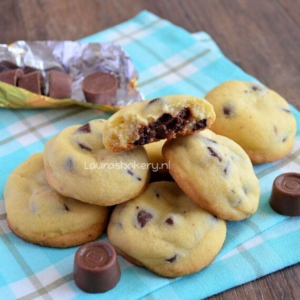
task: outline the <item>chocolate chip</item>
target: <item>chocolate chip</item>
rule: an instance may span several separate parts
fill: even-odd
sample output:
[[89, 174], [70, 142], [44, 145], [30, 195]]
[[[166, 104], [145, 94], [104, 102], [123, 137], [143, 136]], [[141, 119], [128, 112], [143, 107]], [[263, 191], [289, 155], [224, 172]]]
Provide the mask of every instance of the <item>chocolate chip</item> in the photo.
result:
[[233, 105], [232, 104], [228, 104], [223, 107], [223, 112], [226, 117], [231, 117], [235, 115], [235, 110]]
[[231, 108], [227, 106], [226, 106], [224, 107], [223, 108], [223, 112], [225, 115], [230, 116], [232, 111], [231, 112]]
[[67, 205], [65, 204], [64, 203], [64, 207], [66, 211], [69, 211], [69, 209]]
[[153, 217], [154, 216], [150, 213], [143, 210], [142, 210], [138, 213], [137, 218], [137, 220], [141, 227], [142, 229]]
[[[170, 139], [175, 137], [178, 133], [182, 132], [185, 125], [188, 124], [190, 119], [192, 115], [189, 108], [184, 108], [175, 116], [170, 115], [172, 114], [165, 113], [161, 116], [154, 122], [151, 123], [147, 126], [141, 126], [138, 132], [139, 138], [133, 143], [135, 146], [144, 145], [150, 142], [153, 142], [162, 139]], [[196, 130], [200, 128], [204, 128], [206, 125], [206, 119], [198, 122], [195, 126], [196, 126]]]
[[133, 171], [131, 169], [127, 169], [127, 173], [132, 176], [134, 177], [139, 181], [143, 180], [139, 177], [140, 176], [135, 175]]
[[178, 115], [177, 117], [173, 118], [172, 115], [168, 114], [164, 114], [153, 124], [153, 128], [156, 133], [155, 136], [156, 139], [162, 139], [167, 138], [165, 139], [170, 139], [172, 138], [174, 133], [176, 133], [182, 128], [183, 124], [183, 120], [186, 116], [185, 112], [182, 110]]
[[212, 147], [207, 147], [210, 152], [211, 156], [213, 156], [217, 158], [220, 163], [222, 161], [222, 159], [215, 151]]
[[160, 196], [158, 192], [155, 192], [156, 199], [157, 198], [161, 197]]
[[166, 123], [172, 119], [172, 115], [165, 113], [159, 118], [158, 119], [155, 123], [158, 125], [160, 125], [162, 123]]
[[227, 175], [228, 170], [227, 167], [227, 165], [223, 170], [224, 175]]
[[129, 169], [128, 168], [127, 173], [130, 174], [132, 176], [135, 174]]
[[179, 118], [183, 119], [183, 123], [186, 123], [184, 124], [188, 123], [188, 120], [191, 116], [192, 115], [190, 110], [189, 108], [185, 108], [181, 110], [178, 115], [177, 118]]
[[150, 105], [160, 100], [160, 98], [154, 98], [156, 99], [152, 99], [147, 105]]
[[74, 163], [72, 159], [73, 158], [68, 158], [65, 162], [65, 168], [66, 170], [71, 172], [72, 171], [74, 170]]
[[207, 125], [207, 120], [205, 119], [201, 120], [199, 120], [199, 121], [195, 123], [192, 130], [194, 131], [205, 128]]
[[253, 85], [252, 87], [251, 85], [251, 89], [254, 91], [262, 91], [262, 87], [261, 87], [257, 85]]
[[84, 133], [89, 133], [91, 132], [90, 123], [88, 123], [80, 127], [75, 131], [79, 132]]
[[286, 141], [288, 138], [289, 137], [284, 137], [282, 140], [283, 143], [286, 142]]
[[167, 262], [172, 263], [176, 261], [177, 259], [177, 255], [175, 254], [174, 256], [168, 259], [166, 259]]
[[91, 152], [93, 150], [91, 148], [84, 145], [80, 143], [78, 143], [79, 147], [84, 150]]
[[224, 175], [227, 176], [228, 174], [230, 164], [231, 163], [227, 162], [225, 168], [223, 170]]
[[174, 223], [173, 219], [170, 217], [168, 219], [167, 218], [165, 222], [169, 225], [173, 225]]
[[135, 146], [144, 145], [150, 142], [151, 139], [149, 133], [150, 135], [150, 131], [149, 127], [145, 126], [142, 126], [139, 130], [138, 135], [139, 133], [139, 137], [140, 136], [138, 140], [137, 140], [133, 143]]
[[218, 142], [216, 142], [216, 141], [209, 138], [204, 137], [204, 139], [215, 144], [218, 144]]

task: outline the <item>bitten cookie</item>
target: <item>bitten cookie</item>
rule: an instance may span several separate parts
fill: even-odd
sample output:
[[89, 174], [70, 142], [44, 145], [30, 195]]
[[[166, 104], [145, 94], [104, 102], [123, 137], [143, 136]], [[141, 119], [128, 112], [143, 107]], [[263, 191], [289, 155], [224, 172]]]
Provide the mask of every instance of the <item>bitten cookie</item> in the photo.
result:
[[55, 247], [70, 247], [91, 241], [97, 239], [105, 231], [108, 219], [109, 212], [109, 208], [84, 203], [61, 195], [54, 190], [47, 184], [44, 173], [43, 154], [38, 153], [31, 156], [20, 165], [10, 174], [5, 187], [4, 198], [8, 224], [12, 231], [18, 236], [26, 241], [44, 246]]
[[226, 137], [214, 134], [210, 129], [203, 132], [169, 141], [163, 146], [163, 155], [165, 159], [170, 165], [170, 172], [173, 178], [188, 196], [202, 207], [218, 217], [227, 220], [241, 220], [253, 214], [257, 209], [259, 201], [260, 191], [259, 182], [254, 172], [250, 159], [243, 149], [233, 141]]
[[132, 149], [140, 145], [143, 145], [163, 139], [171, 139], [181, 135], [190, 134], [210, 127], [215, 119], [215, 113], [212, 105], [203, 99], [187, 95], [169, 95], [162, 97], [133, 104], [123, 108], [109, 118], [103, 131], [103, 142], [106, 148], [112, 151], [116, 152], [124, 150]]
[[217, 218], [203, 209], [186, 196], [174, 182], [155, 182], [148, 185], [147, 189], [138, 197], [125, 203], [116, 206], [112, 214], [107, 230], [109, 240], [119, 253], [134, 264], [145, 267], [159, 275], [167, 277], [176, 277], [194, 273], [208, 265], [212, 262], [222, 247], [226, 234], [226, 222]]
[[149, 180], [148, 160], [146, 151], [142, 146], [131, 151], [124, 151], [120, 153], [114, 153], [105, 149], [102, 142], [102, 130], [106, 121], [100, 119], [91, 121], [83, 126], [77, 125], [68, 127], [46, 143], [44, 154], [44, 159], [46, 178], [50, 186], [63, 195], [89, 203], [104, 206], [111, 206], [128, 200], [141, 194]]
[[144, 146], [147, 152], [151, 177], [151, 181], [173, 180], [171, 176], [170, 176], [168, 164], [164, 161], [162, 154], [162, 148], [166, 140], [160, 140], [160, 141], [147, 144]]
[[211, 128], [215, 133], [229, 137], [240, 145], [247, 153], [253, 163], [260, 163], [276, 161], [289, 153], [292, 149], [296, 132], [296, 122], [295, 118], [291, 112], [288, 103], [282, 97], [275, 92], [267, 88], [260, 85], [248, 82], [238, 81], [226, 81], [209, 92], [205, 97], [214, 107], [217, 117]]

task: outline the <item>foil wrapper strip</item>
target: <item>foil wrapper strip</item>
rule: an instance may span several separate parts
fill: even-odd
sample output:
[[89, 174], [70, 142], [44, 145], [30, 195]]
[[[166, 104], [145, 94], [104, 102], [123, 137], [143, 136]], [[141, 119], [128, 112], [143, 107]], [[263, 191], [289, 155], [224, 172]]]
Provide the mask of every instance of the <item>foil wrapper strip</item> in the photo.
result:
[[[121, 107], [137, 102], [143, 101], [144, 97], [137, 87], [138, 74], [130, 58], [119, 45], [110, 43], [86, 43], [74, 41], [18, 41], [10, 45], [0, 44], [0, 73], [15, 66], [23, 69], [29, 67], [41, 71], [43, 78], [42, 95], [38, 95], [17, 87], [1, 82], [0, 83], [0, 107], [17, 108], [48, 108], [62, 107], [74, 105], [100, 109], [111, 112], [117, 111]], [[112, 74], [117, 78], [119, 83], [116, 98], [112, 102], [107, 105], [97, 104], [86, 102], [81, 86], [83, 80], [87, 75], [98, 71]], [[49, 81], [48, 74], [50, 70], [54, 70], [69, 74], [72, 78], [72, 95], [70, 99], [56, 99], [47, 97], [49, 89]]]

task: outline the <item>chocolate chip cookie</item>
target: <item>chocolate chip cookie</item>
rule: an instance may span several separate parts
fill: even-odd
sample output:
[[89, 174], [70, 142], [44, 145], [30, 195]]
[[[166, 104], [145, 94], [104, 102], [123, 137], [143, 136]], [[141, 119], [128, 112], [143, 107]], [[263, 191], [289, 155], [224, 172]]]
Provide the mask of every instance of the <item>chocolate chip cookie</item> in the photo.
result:
[[139, 147], [130, 151], [124, 151], [120, 153], [114, 153], [105, 149], [102, 140], [102, 131], [105, 124], [106, 120], [99, 119], [91, 121], [84, 125], [76, 125], [68, 127], [46, 143], [44, 153], [44, 159], [46, 178], [50, 186], [66, 197], [71, 197], [89, 203], [104, 206], [111, 206], [128, 200], [138, 195], [144, 190], [149, 178], [148, 159], [146, 151], [143, 147]]
[[209, 92], [205, 97], [214, 107], [216, 114], [216, 120], [210, 129], [217, 133], [229, 137], [240, 145], [246, 152], [253, 163], [262, 163], [275, 161], [287, 155], [292, 149], [296, 132], [296, 121], [286, 100], [277, 93], [261, 85], [248, 82], [238, 81], [226, 81]]
[[226, 225], [225, 221], [219, 219], [202, 208], [194, 202], [179, 188], [175, 182], [162, 182], [150, 183], [144, 193], [134, 199], [116, 206], [112, 214], [107, 230], [109, 240], [119, 253], [134, 264], [145, 267], [159, 275], [167, 277], [174, 277], [181, 276], [197, 272], [212, 262], [220, 250], [224, 242], [226, 234]]
[[259, 182], [254, 172], [250, 159], [243, 149], [236, 143], [229, 138], [216, 134], [209, 130], [206, 130], [202, 132], [168, 141], [163, 145], [163, 155], [165, 160], [169, 162], [171, 175], [181, 188], [188, 196], [202, 207], [218, 217], [227, 220], [241, 220], [253, 214], [257, 209], [259, 201], [260, 191]]
[[44, 246], [55, 247], [69, 247], [92, 241], [102, 235], [106, 228], [109, 214], [109, 208], [89, 204], [62, 196], [49, 186], [46, 181], [44, 172], [43, 153], [38, 153], [31, 156], [15, 169], [10, 175], [6, 183], [4, 194], [4, 200], [8, 223], [10, 228], [16, 235], [29, 242]]
[[106, 148], [112, 151], [117, 152], [124, 150], [132, 149], [138, 146], [165, 139], [171, 139], [180, 136], [193, 133], [210, 127], [215, 119], [215, 113], [212, 105], [203, 99], [187, 95], [169, 95], [154, 99], [133, 104], [123, 108], [109, 118], [103, 131], [103, 142]]

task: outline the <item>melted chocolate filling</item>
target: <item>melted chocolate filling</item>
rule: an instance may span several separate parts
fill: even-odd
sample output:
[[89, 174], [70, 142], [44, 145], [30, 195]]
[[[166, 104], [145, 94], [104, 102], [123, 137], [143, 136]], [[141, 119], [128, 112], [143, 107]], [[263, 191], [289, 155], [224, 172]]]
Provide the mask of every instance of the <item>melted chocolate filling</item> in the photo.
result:
[[[135, 146], [144, 145], [150, 142], [153, 142], [162, 139], [170, 139], [175, 137], [175, 135], [182, 132], [184, 127], [188, 124], [192, 116], [191, 112], [189, 108], [184, 108], [179, 112], [177, 116], [173, 116], [165, 112], [161, 117], [157, 119], [157, 121], [151, 123], [147, 126], [141, 126], [138, 133], [140, 137], [133, 143]], [[193, 127], [193, 131], [206, 127], [207, 120], [205, 119], [197, 122]]]

